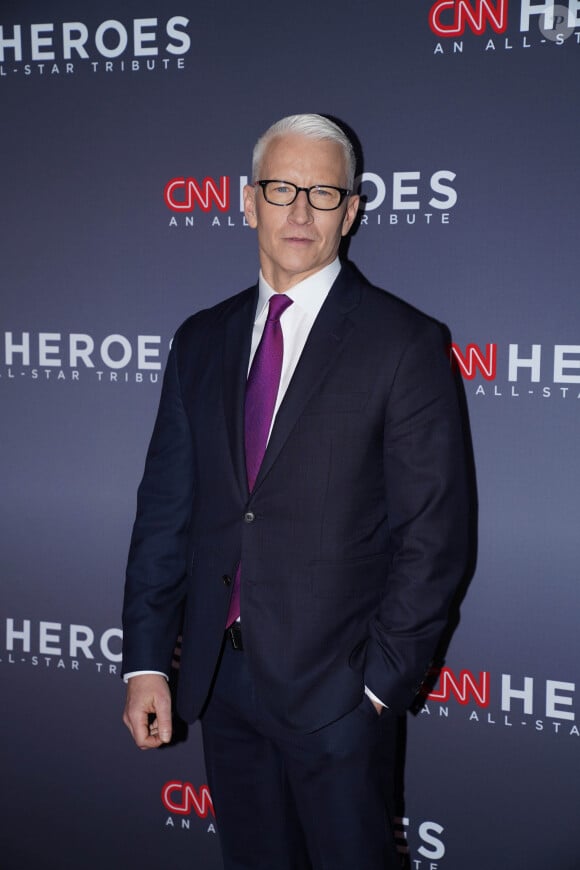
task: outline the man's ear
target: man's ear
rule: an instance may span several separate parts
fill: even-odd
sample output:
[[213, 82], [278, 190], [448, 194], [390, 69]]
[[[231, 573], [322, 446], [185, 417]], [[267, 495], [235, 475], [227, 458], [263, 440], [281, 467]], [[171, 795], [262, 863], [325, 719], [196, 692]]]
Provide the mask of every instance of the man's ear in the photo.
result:
[[357, 215], [358, 208], [360, 203], [360, 195], [352, 195], [348, 198], [347, 207], [345, 213], [341, 232], [342, 236], [346, 236], [348, 233]]
[[257, 188], [253, 185], [246, 184], [243, 189], [244, 214], [248, 225], [252, 228], [257, 228], [256, 197]]

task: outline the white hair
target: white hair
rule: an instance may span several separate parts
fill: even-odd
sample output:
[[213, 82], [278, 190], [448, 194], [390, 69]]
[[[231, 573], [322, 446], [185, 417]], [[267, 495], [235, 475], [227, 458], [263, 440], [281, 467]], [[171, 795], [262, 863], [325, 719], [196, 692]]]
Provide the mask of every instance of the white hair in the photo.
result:
[[347, 175], [347, 187], [352, 188], [354, 181], [356, 165], [356, 158], [352, 144], [347, 136], [339, 126], [326, 117], [316, 114], [298, 114], [283, 118], [275, 123], [262, 134], [254, 146], [252, 160], [252, 175], [253, 181], [259, 180], [259, 172], [266, 148], [274, 138], [288, 134], [299, 135], [320, 140], [328, 140], [336, 142], [341, 146], [344, 156]]

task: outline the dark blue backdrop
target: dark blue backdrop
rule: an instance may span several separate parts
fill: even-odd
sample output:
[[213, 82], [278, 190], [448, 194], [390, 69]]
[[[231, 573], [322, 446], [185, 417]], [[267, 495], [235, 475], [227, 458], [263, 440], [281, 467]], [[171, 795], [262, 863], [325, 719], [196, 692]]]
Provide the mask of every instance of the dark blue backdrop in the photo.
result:
[[[580, 305], [577, 287], [580, 16], [573, 6], [510, 0], [435, 3], [337, 0], [332, 4], [257, 2], [117, 0], [86, 11], [67, 1], [4, 3], [1, 13], [0, 63], [2, 234], [2, 328], [0, 333], [1, 581], [0, 662], [3, 682], [1, 852], [5, 868], [136, 868], [146, 863], [219, 869], [220, 860], [196, 726], [180, 746], [144, 755], [135, 751], [120, 722], [123, 688], [118, 678], [120, 610], [124, 567], [137, 486], [159, 393], [160, 374], [172, 333], [183, 317], [252, 283], [257, 273], [255, 239], [241, 219], [239, 193], [255, 137], [276, 118], [298, 111], [328, 112], [349, 124], [363, 144], [367, 210], [348, 255], [372, 279], [447, 323], [452, 330], [470, 412], [478, 479], [480, 518], [477, 568], [435, 697], [408, 724], [405, 816], [399, 822], [401, 849], [408, 847], [412, 870], [577, 869], [579, 749], [577, 678], [579, 655], [578, 417], [580, 405]], [[186, 188], [178, 186], [169, 209], [163, 193], [169, 180], [195, 178], [201, 195], [190, 212], [174, 208]], [[204, 177], [229, 184], [228, 206], [211, 197], [203, 211]]]

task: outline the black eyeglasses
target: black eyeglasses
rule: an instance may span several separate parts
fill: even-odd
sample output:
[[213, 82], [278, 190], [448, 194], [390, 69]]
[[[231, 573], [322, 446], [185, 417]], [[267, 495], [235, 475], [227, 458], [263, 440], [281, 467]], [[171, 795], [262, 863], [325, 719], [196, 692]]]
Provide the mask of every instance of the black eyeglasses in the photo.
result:
[[281, 180], [261, 180], [254, 183], [261, 187], [265, 199], [268, 203], [278, 206], [287, 206], [292, 204], [296, 199], [301, 191], [305, 191], [309, 204], [314, 208], [320, 210], [335, 210], [340, 206], [346, 196], [350, 195], [350, 190], [328, 185], [314, 185], [310, 187], [300, 187], [292, 183]]

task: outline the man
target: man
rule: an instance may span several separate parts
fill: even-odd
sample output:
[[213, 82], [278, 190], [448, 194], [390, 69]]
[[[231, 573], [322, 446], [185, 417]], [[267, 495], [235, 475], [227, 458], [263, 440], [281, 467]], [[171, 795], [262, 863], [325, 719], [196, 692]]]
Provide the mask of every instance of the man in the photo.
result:
[[188, 319], [175, 335], [139, 498], [128, 568], [124, 615], [124, 672], [129, 684], [124, 719], [141, 749], [156, 747], [171, 740], [170, 698], [166, 680], [178, 631], [183, 635], [177, 706], [186, 721], [201, 717], [207, 771], [227, 870], [382, 870], [399, 866], [388, 816], [397, 716], [408, 708], [422, 682], [446, 619], [450, 599], [465, 569], [467, 502], [461, 430], [455, 391], [440, 329], [433, 321], [367, 281], [337, 258], [339, 245], [355, 221], [360, 198], [353, 193], [355, 164], [351, 143], [334, 123], [316, 114], [286, 117], [265, 132], [254, 150], [253, 183], [243, 189], [246, 222], [257, 231], [261, 271], [258, 285]]

